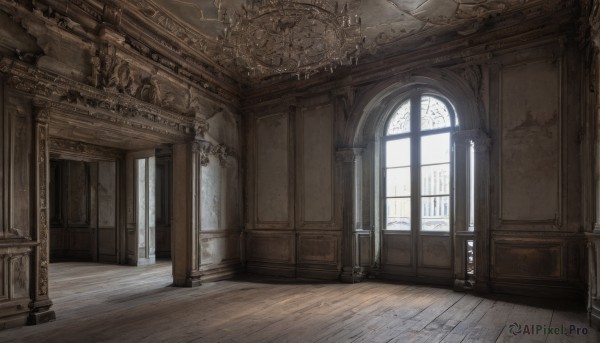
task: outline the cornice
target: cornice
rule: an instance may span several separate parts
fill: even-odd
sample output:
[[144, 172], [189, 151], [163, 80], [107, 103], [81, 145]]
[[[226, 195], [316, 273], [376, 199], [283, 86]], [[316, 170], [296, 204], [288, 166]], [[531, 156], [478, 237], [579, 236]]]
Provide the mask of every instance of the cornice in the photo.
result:
[[8, 58], [1, 58], [0, 63], [0, 72], [5, 74], [8, 86], [36, 97], [36, 106], [57, 109], [67, 112], [74, 113], [135, 129], [149, 131], [183, 141], [194, 139], [194, 122], [202, 119], [183, 116], [127, 95], [115, 92], [110, 92], [73, 81], [52, 73], [38, 69], [20, 61], [16, 61]]
[[14, 16], [42, 20], [51, 27], [100, 45], [105, 43], [117, 45], [167, 73], [196, 88], [198, 92], [209, 98], [230, 104], [234, 110], [239, 105], [240, 85], [228, 71], [211, 60], [197, 48], [197, 44], [189, 45], [190, 40], [194, 41], [198, 39], [192, 31], [188, 31], [191, 38], [182, 37], [182, 34], [174, 35], [158, 26], [134, 7], [132, 3], [106, 0], [38, 0], [29, 8], [14, 2], [0, 3], [0, 8]]

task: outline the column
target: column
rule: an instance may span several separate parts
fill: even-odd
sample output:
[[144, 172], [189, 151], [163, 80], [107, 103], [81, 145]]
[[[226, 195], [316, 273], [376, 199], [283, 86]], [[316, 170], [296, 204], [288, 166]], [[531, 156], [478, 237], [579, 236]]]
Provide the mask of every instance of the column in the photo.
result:
[[336, 151], [336, 159], [339, 163], [341, 169], [342, 209], [342, 226], [343, 230], [342, 241], [342, 271], [340, 277], [340, 281], [350, 283], [359, 282], [363, 276], [358, 262], [357, 239], [356, 231], [360, 229], [361, 217], [361, 173], [360, 168], [363, 149], [357, 148], [343, 148]]
[[475, 207], [475, 219], [476, 243], [475, 252], [476, 273], [475, 290], [486, 293], [490, 291], [489, 287], [490, 275], [490, 258], [491, 254], [490, 241], [490, 158], [490, 148], [491, 142], [489, 137], [482, 131], [478, 131], [471, 138], [474, 144], [475, 156]]

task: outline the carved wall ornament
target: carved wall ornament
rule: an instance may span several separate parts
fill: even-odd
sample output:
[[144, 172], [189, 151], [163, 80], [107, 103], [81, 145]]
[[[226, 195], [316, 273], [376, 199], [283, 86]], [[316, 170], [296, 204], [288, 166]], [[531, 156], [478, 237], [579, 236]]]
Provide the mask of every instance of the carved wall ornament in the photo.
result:
[[196, 118], [194, 122], [194, 130], [196, 137], [203, 138], [208, 131], [210, 126], [208, 122], [205, 120], [201, 118]]
[[213, 156], [219, 159], [221, 166], [226, 166], [227, 158], [236, 156], [233, 150], [224, 144], [214, 144], [210, 142], [203, 140], [195, 140], [193, 147], [193, 151], [199, 155], [200, 161], [201, 166], [208, 166], [210, 162], [210, 157]]
[[180, 39], [191, 47], [200, 51], [206, 51], [208, 44], [206, 38], [193, 32], [156, 6], [148, 1], [140, 0], [134, 0], [130, 2], [146, 17], [176, 37]]
[[121, 22], [122, 11], [121, 7], [118, 7], [113, 5], [105, 4], [103, 8], [102, 20], [106, 23], [108, 23], [114, 26], [119, 26]]
[[193, 145], [193, 152], [199, 155], [200, 162], [201, 166], [208, 166], [208, 165], [210, 161], [209, 156], [210, 153], [212, 148], [212, 144], [210, 142], [202, 140], [196, 140]]
[[[48, 208], [48, 195], [47, 191], [48, 179], [47, 180], [49, 162], [48, 157], [49, 153], [48, 148], [48, 123], [42, 120], [39, 115], [36, 125], [36, 134], [35, 136], [36, 146], [35, 150], [37, 163], [36, 181], [37, 187], [36, 191], [38, 200], [36, 208], [37, 214], [37, 223], [36, 228], [39, 247], [38, 266], [39, 264], [39, 282], [37, 291], [37, 295], [44, 296], [48, 294], [48, 274], [49, 252], [49, 218], [47, 214]], [[47, 109], [42, 109], [37, 113], [47, 113]]]
[[219, 144], [212, 147], [211, 153], [217, 157], [220, 161], [222, 165], [226, 163], [228, 157], [232, 154], [230, 150], [227, 146], [223, 144]]
[[74, 113], [122, 126], [151, 131], [179, 141], [188, 140], [195, 134], [193, 118], [164, 110], [158, 106], [143, 102], [127, 94], [115, 93], [108, 93], [100, 89], [91, 87], [35, 68], [23, 62], [3, 57], [0, 61], [0, 69], [6, 73], [9, 86], [16, 85], [21, 90], [37, 96], [39, 107], [46, 107], [49, 112], [54, 115], [61, 113]]
[[107, 90], [115, 90], [119, 92], [131, 95], [135, 94], [135, 90], [132, 90], [134, 81], [134, 78], [128, 62], [117, 58], [111, 59], [105, 62], [105, 74], [103, 86]]
[[56, 94], [56, 90], [53, 89], [47, 85], [42, 82], [30, 79], [26, 79], [18, 76], [9, 76], [7, 83], [8, 86], [17, 90], [32, 94], [42, 95], [47, 97]]
[[135, 97], [143, 101], [151, 103], [155, 105], [162, 105], [161, 93], [160, 92], [160, 87], [157, 79], [153, 77], [148, 77], [143, 80], [141, 85], [137, 89]]

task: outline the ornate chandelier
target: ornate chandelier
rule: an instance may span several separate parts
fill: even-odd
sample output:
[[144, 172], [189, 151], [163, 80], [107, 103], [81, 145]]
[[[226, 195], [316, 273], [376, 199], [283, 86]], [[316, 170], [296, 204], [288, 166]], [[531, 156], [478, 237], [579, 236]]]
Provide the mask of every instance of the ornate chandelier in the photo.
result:
[[347, 4], [340, 7], [337, 2], [325, 0], [249, 0], [242, 8], [242, 12], [228, 18], [224, 13], [225, 35], [225, 42], [232, 50], [236, 61], [251, 78], [259, 78], [279, 74], [291, 74], [306, 78], [320, 71], [327, 70], [332, 72], [335, 67], [342, 65], [350, 65], [358, 62], [358, 55], [364, 41], [361, 30], [361, 19], [356, 15], [352, 16], [349, 12]]

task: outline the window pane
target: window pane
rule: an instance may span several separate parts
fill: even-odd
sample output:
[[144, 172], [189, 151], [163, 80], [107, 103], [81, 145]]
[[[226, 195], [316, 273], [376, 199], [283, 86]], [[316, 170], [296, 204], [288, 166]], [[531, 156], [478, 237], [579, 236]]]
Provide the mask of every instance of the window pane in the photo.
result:
[[438, 197], [421, 197], [421, 230], [428, 231], [442, 231], [446, 232], [449, 231], [449, 223], [450, 201], [449, 196], [442, 196]]
[[396, 111], [389, 120], [388, 127], [386, 131], [386, 135], [391, 135], [409, 132], [410, 130], [410, 100], [403, 103]]
[[407, 138], [404, 139], [394, 140], [386, 142], [386, 168], [395, 167], [401, 167], [410, 166], [410, 140]]
[[433, 165], [421, 167], [421, 195], [448, 195], [450, 191], [450, 166], [447, 162], [446, 164]]
[[386, 174], [386, 197], [406, 196], [410, 196], [411, 188], [410, 171], [410, 167], [403, 167], [401, 168], [397, 168], [387, 169]]
[[410, 202], [410, 198], [394, 198], [392, 199], [386, 199], [386, 229], [391, 230], [401, 230], [410, 231], [410, 215], [411, 209]]
[[450, 160], [450, 133], [443, 133], [434, 135], [424, 136], [421, 139], [421, 164], [424, 165], [442, 163], [448, 163]]
[[449, 127], [451, 126], [450, 113], [446, 105], [441, 101], [433, 97], [429, 96], [423, 96], [421, 99], [421, 131], [443, 128]]

